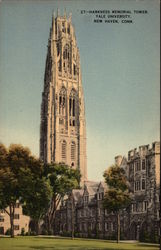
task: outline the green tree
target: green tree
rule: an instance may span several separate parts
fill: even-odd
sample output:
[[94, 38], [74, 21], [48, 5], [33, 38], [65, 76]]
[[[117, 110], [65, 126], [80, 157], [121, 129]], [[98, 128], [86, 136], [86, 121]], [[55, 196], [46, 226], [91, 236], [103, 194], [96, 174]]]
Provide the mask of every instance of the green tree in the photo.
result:
[[23, 146], [17, 145], [11, 145], [8, 150], [3, 144], [0, 144], [0, 208], [5, 210], [5, 212], [9, 215], [10, 219], [11, 231], [11, 237], [14, 237], [14, 221], [15, 207], [17, 200], [21, 197], [22, 193], [21, 190], [21, 186], [22, 180], [21, 175], [18, 170], [19, 168], [23, 169], [26, 165], [26, 160], [30, 155], [30, 151], [26, 148], [21, 147]]
[[47, 206], [51, 197], [51, 192], [50, 185], [44, 177], [43, 179], [44, 170], [44, 166], [39, 160], [32, 156], [30, 150], [20, 145], [11, 144], [8, 150], [7, 150], [4, 145], [0, 144], [0, 208], [5, 210], [10, 217], [11, 231], [11, 237], [14, 237], [14, 222], [15, 206], [17, 201], [19, 200], [23, 206], [25, 214], [30, 215], [38, 223], [39, 220], [45, 212], [45, 208], [47, 212]]
[[64, 197], [64, 196], [69, 194], [72, 190], [72, 189], [77, 188], [79, 187], [80, 179], [81, 178], [80, 171], [76, 169], [72, 169], [72, 168], [64, 164], [58, 164], [54, 163], [56, 164], [50, 164], [46, 165], [45, 170], [45, 174], [49, 180], [52, 188], [52, 197], [46, 218], [47, 228], [48, 232], [52, 232], [52, 230], [54, 234], [55, 222], [55, 215], [56, 211], [59, 206], [61, 201]]
[[27, 185], [29, 185], [29, 187], [27, 191], [24, 195], [23, 201], [23, 213], [26, 215], [30, 216], [33, 221], [34, 221], [34, 225], [36, 226], [35, 231], [38, 236], [39, 233], [39, 225], [41, 218], [42, 220], [44, 216], [47, 212], [51, 198], [51, 193], [52, 195], [51, 188], [48, 181], [43, 177], [34, 179], [34, 174], [29, 181]]
[[125, 173], [124, 169], [116, 165], [112, 165], [106, 172], [105, 170], [104, 177], [107, 184], [108, 188], [107, 192], [105, 194], [103, 204], [105, 209], [106, 208], [109, 212], [113, 212], [116, 214], [117, 218], [117, 242], [119, 242], [120, 238], [120, 213], [121, 209], [125, 208], [129, 205], [131, 200], [130, 195], [128, 188], [128, 184]]

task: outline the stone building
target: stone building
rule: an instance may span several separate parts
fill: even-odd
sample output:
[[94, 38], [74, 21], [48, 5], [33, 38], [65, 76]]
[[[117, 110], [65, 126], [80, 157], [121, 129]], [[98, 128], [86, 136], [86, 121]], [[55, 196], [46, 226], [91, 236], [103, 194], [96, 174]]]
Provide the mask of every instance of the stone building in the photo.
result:
[[[144, 240], [148, 238], [152, 241], [157, 241], [157, 238], [160, 234], [160, 203], [159, 199], [160, 191], [160, 143], [155, 141], [150, 149], [149, 145], [139, 146], [139, 150], [135, 149], [128, 152], [128, 158], [120, 156], [115, 157], [115, 163], [125, 169], [127, 178], [130, 185], [130, 191], [132, 194], [132, 201], [130, 205], [127, 209], [123, 209], [121, 213], [121, 239]], [[109, 214], [106, 209], [103, 208], [102, 202], [104, 195], [108, 188], [104, 182], [89, 182], [85, 182], [83, 189], [77, 190], [73, 190], [68, 199], [63, 202], [56, 216], [56, 230], [58, 234], [65, 234], [70, 235], [73, 228], [76, 233], [76, 236], [85, 237], [95, 237], [113, 239], [116, 237], [117, 226], [116, 217], [113, 213]]]
[[[14, 224], [14, 234], [17, 235], [21, 234], [22, 230], [24, 230], [24, 233], [28, 232], [29, 228], [30, 218], [31, 217], [23, 215], [22, 211], [22, 207], [18, 201], [17, 201], [15, 209]], [[6, 234], [7, 230], [10, 229], [10, 218], [8, 214], [3, 210], [0, 210], [0, 234]], [[10, 210], [8, 209], [7, 209], [8, 211]]]
[[134, 194], [131, 206], [130, 221], [129, 227], [130, 236], [129, 234], [130, 239], [138, 239], [140, 234], [140, 237], [145, 237], [144, 234], [159, 235], [160, 211], [159, 204], [160, 206], [160, 198], [159, 200], [160, 194], [160, 143], [155, 141], [150, 149], [148, 145], [140, 146], [138, 151], [135, 149], [128, 152], [128, 158], [126, 167], [126, 171], [127, 175], [130, 185], [131, 192]]
[[65, 12], [64, 16], [59, 16], [59, 12], [56, 18], [52, 16], [52, 25], [49, 38], [44, 81], [44, 89], [42, 94], [41, 115], [40, 140], [40, 157], [45, 163], [58, 162], [62, 162], [74, 168], [79, 168], [82, 176], [82, 182], [87, 180], [86, 157], [86, 126], [85, 115], [84, 98], [82, 85], [79, 50], [77, 46], [74, 28], [73, 27], [70, 15], [68, 19]]

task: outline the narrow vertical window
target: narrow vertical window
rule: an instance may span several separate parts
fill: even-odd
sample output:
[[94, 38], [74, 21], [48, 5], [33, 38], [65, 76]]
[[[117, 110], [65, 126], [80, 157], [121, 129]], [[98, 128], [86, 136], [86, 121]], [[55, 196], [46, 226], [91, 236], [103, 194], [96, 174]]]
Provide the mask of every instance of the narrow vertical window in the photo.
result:
[[71, 116], [72, 101], [70, 97], [69, 102], [69, 115]]
[[62, 161], [65, 161], [66, 159], [66, 141], [63, 141], [62, 144]]
[[71, 161], [75, 161], [76, 155], [76, 147], [75, 142], [72, 142], [71, 145]]
[[73, 64], [73, 74], [76, 75], [76, 66], [77, 65]]
[[71, 72], [71, 59], [70, 48], [69, 44], [66, 44], [63, 49], [63, 53], [64, 65], [64, 72], [72, 73]]
[[76, 126], [76, 111], [77, 113], [76, 106], [77, 97], [76, 99], [76, 93], [74, 89], [73, 88], [70, 94], [69, 103], [69, 110], [70, 122], [70, 126], [74, 126], [72, 127]]
[[59, 113], [60, 115], [65, 116], [66, 114], [66, 89], [63, 87], [60, 92], [59, 97]]
[[73, 99], [73, 118], [75, 115], [75, 99]]
[[142, 190], [145, 190], [145, 179], [142, 179]]
[[142, 160], [142, 170], [145, 170], [145, 160]]

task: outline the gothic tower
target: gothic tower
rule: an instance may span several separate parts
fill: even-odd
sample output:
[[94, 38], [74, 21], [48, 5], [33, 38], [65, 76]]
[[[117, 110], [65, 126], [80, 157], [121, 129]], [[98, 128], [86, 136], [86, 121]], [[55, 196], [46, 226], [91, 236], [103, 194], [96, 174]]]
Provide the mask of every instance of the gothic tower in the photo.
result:
[[40, 157], [45, 163], [58, 162], [62, 162], [74, 168], [79, 168], [82, 176], [81, 182], [87, 180], [86, 153], [86, 129], [85, 114], [84, 99], [81, 75], [79, 50], [77, 46], [75, 34], [71, 21], [71, 15], [68, 19], [65, 13], [63, 17], [57, 13], [57, 17], [52, 16], [52, 25], [48, 42], [48, 48], [46, 62], [44, 81], [44, 89], [42, 94], [41, 115], [40, 140]]

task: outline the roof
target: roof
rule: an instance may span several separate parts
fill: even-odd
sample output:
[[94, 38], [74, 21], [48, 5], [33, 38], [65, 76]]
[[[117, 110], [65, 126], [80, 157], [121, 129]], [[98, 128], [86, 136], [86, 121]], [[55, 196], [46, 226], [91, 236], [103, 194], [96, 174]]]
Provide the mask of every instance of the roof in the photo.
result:
[[96, 194], [94, 193], [96, 193], [98, 188], [99, 182], [90, 181], [86, 181], [84, 185], [84, 190], [87, 190], [89, 195], [92, 196]]
[[74, 200], [78, 202], [81, 198], [83, 194], [84, 190], [82, 189], [73, 189], [72, 192], [74, 199]]
[[106, 183], [106, 182], [101, 181], [99, 184], [98, 189], [101, 187], [106, 190], [108, 189], [108, 187]]

